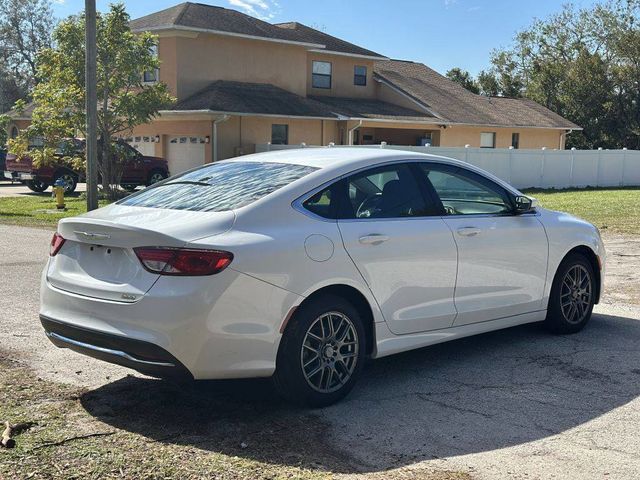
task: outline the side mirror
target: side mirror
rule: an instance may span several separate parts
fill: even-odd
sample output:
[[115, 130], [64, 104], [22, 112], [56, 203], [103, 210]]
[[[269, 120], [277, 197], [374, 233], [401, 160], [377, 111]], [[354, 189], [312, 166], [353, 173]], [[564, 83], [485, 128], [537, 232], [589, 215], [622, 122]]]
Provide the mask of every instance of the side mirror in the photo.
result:
[[514, 200], [515, 212], [518, 214], [528, 213], [534, 211], [538, 204], [537, 200], [533, 198], [524, 195], [514, 196]]

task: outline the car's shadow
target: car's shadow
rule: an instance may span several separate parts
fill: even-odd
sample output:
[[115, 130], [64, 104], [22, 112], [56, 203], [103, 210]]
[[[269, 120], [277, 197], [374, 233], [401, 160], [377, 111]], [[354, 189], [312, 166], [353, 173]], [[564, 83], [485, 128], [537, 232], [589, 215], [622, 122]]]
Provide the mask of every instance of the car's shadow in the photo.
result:
[[173, 443], [279, 464], [300, 465], [335, 472], [379, 471], [429, 459], [491, 450], [525, 443], [554, 435], [585, 423], [635, 399], [640, 393], [640, 320], [596, 314], [586, 329], [578, 335], [550, 336], [537, 325], [523, 326], [426, 348], [371, 362], [351, 395], [341, 403], [322, 410], [305, 410], [285, 404], [276, 397], [267, 380], [205, 382], [179, 386], [167, 382], [131, 377], [111, 383], [82, 395], [82, 404], [89, 413], [115, 427], [140, 434], [160, 442]]

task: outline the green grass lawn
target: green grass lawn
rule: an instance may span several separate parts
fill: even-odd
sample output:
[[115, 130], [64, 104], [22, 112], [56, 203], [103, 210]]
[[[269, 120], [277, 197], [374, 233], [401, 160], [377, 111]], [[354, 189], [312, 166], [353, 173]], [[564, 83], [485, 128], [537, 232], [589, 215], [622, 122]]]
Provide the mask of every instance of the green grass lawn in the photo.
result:
[[[83, 195], [79, 194], [65, 197], [66, 210], [58, 212], [50, 213], [52, 211], [56, 210], [56, 205], [55, 198], [52, 198], [50, 193], [46, 194], [36, 194], [25, 196], [0, 198], [0, 222], [26, 226], [55, 227], [60, 219], [66, 217], [75, 216], [86, 212], [86, 200]], [[106, 205], [107, 201], [101, 201], [100, 206]]]
[[591, 222], [599, 228], [604, 235], [609, 232], [636, 235], [640, 234], [640, 188], [602, 188], [598, 189], [539, 190], [527, 190], [525, 193], [538, 199], [543, 207], [553, 210], [565, 211]]

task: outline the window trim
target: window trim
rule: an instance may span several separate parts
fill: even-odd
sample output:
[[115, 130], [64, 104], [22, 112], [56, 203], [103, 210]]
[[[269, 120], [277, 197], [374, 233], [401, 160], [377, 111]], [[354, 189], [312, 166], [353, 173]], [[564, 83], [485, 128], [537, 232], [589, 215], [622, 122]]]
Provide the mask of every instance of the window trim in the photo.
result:
[[[367, 76], [368, 72], [367, 67], [366, 65], [354, 65], [354, 84], [355, 86], [359, 86], [366, 87], [367, 85]], [[357, 71], [358, 68], [364, 68], [364, 75], [358, 74]], [[356, 80], [358, 78], [362, 78], [364, 79], [364, 83], [357, 83]]]
[[[159, 74], [159, 68], [155, 68], [154, 70], [144, 71], [142, 73], [142, 85], [154, 85], [160, 81]], [[151, 49], [153, 54], [158, 58], [159, 52], [159, 48], [157, 43]], [[155, 78], [154, 80], [146, 80], [144, 76], [148, 73], [153, 73]]]
[[[434, 165], [442, 171], [446, 172], [447, 170], [453, 174], [461, 172], [463, 176], [467, 175], [482, 185], [492, 189], [497, 189], [496, 193], [500, 194], [506, 202], [510, 211], [499, 213], [486, 213], [464, 214], [447, 214], [436, 189], [426, 175], [422, 175], [424, 182], [428, 184], [429, 189], [435, 197], [437, 203], [440, 207], [442, 212], [442, 218], [471, 218], [494, 217], [509, 217], [522, 216], [523, 214], [516, 212], [513, 200], [515, 193], [510, 191], [501, 185], [479, 173], [463, 167], [454, 165], [435, 163], [437, 162], [420, 162], [418, 168], [422, 169], [422, 165]], [[530, 212], [535, 215], [538, 212]]]
[[[421, 158], [408, 158], [391, 160], [372, 165], [364, 166], [348, 172], [329, 180], [299, 196], [291, 202], [291, 207], [300, 213], [317, 220], [333, 223], [337, 223], [338, 219], [325, 218], [315, 214], [304, 207], [303, 203], [317, 193], [327, 188], [331, 185], [362, 171], [370, 168], [396, 164], [397, 163], [418, 164], [416, 168], [420, 168], [420, 164], [430, 164], [452, 168], [458, 168], [466, 172], [470, 172], [486, 181], [491, 183], [504, 190], [508, 196], [513, 196], [522, 195], [516, 189], [510, 186], [504, 186], [481, 173], [468, 168], [451, 163], [444, 162], [426, 161]], [[457, 218], [461, 217], [470, 218], [496, 217], [509, 216], [540, 216], [540, 212], [534, 211], [526, 213], [498, 214], [478, 214], [456, 215], [440, 215], [417, 217], [402, 217], [379, 219], [377, 218], [373, 219], [369, 218], [355, 219], [352, 221], [411, 220], [418, 220], [452, 218]], [[425, 175], [419, 175], [417, 178], [418, 183], [427, 183], [426, 188], [433, 188], [427, 181]], [[341, 218], [340, 221], [350, 221]]]
[[[480, 148], [496, 148], [496, 144], [497, 134], [496, 132], [480, 132]], [[493, 137], [493, 142], [492, 146], [482, 146], [482, 135], [485, 134], [491, 134]]]
[[[272, 123], [271, 126], [271, 142], [269, 142], [273, 145], [289, 145], [289, 126], [288, 124], [278, 123]], [[285, 128], [285, 143], [273, 143], [273, 135], [274, 131], [272, 130], [277, 126], [284, 126]]]
[[[519, 149], [520, 141], [520, 133], [518, 132], [512, 132], [511, 139], [511, 147], [514, 149]], [[514, 141], [515, 139], [515, 143]]]
[[[332, 62], [325, 61], [321, 60], [312, 60], [312, 65], [311, 72], [312, 76], [311, 81], [311, 87], [318, 89], [328, 90], [332, 89], [332, 79], [333, 69]], [[326, 74], [314, 73], [313, 68], [316, 63], [328, 64], [330, 68], [330, 73]], [[314, 85], [314, 76], [327, 77], [329, 78], [329, 87], [322, 86], [318, 86]]]

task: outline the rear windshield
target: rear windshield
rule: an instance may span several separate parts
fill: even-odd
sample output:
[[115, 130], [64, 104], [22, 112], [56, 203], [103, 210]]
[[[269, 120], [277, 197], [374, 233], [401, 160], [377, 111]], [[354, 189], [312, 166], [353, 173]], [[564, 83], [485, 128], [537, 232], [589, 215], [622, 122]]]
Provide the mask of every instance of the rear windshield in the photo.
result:
[[216, 163], [173, 177], [166, 181], [121, 200], [118, 204], [133, 206], [184, 210], [217, 212], [235, 209], [245, 206], [291, 183], [316, 170], [314, 167], [290, 164], [250, 162], [231, 162], [227, 163]]

